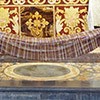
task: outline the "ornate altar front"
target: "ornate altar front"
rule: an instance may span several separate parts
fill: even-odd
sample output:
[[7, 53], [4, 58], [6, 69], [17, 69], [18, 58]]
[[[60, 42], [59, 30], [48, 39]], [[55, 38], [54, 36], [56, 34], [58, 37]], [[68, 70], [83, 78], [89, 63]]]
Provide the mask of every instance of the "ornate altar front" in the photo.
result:
[[88, 29], [87, 19], [88, 5], [88, 0], [0, 0], [0, 31], [3, 32], [16, 34], [21, 35], [31, 36], [36, 37], [52, 37], [59, 36], [63, 34], [71, 34], [83, 31]]

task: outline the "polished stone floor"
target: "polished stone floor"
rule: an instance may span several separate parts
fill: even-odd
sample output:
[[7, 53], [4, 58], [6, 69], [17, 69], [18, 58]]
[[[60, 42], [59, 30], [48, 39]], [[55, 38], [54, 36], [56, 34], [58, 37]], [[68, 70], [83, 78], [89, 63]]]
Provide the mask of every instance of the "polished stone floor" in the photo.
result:
[[77, 58], [69, 59], [67, 61], [59, 62], [36, 62], [20, 59], [6, 55], [1, 54], [0, 57], [0, 86], [26, 86], [43, 87], [79, 87], [90, 87], [94, 88], [99, 87], [100, 89], [100, 48], [98, 48], [96, 49], [90, 53]]

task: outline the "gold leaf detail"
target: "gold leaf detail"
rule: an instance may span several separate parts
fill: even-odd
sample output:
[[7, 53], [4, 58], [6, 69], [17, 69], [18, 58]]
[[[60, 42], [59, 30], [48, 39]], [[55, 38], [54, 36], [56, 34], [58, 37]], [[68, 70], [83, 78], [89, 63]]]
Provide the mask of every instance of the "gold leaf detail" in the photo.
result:
[[8, 26], [9, 21], [10, 23], [9, 14], [9, 9], [0, 8], [0, 27], [2, 30], [7, 26]]
[[64, 13], [65, 18], [65, 22], [66, 26], [68, 26], [72, 28], [72, 29], [78, 25], [80, 23], [79, 18], [79, 8], [75, 8], [71, 7], [69, 8], [65, 8], [65, 15]]
[[31, 18], [26, 22], [26, 26], [27, 25], [29, 30], [30, 30], [32, 36], [42, 37], [43, 35], [43, 29], [50, 23], [44, 19], [39, 13], [37, 10], [33, 16], [32, 14], [32, 18]]

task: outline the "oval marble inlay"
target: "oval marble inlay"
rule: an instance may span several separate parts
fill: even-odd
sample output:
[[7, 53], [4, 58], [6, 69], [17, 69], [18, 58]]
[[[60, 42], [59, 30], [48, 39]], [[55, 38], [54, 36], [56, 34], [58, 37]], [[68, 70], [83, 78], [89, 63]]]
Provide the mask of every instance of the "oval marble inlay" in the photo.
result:
[[44, 81], [49, 80], [63, 80], [71, 78], [76, 76], [80, 73], [79, 69], [70, 65], [62, 63], [24, 63], [22, 64], [14, 65], [6, 68], [4, 72], [5, 72], [5, 74], [9, 76], [17, 79], [26, 80], [35, 80], [39, 81], [37, 80], [41, 81], [40, 80]]

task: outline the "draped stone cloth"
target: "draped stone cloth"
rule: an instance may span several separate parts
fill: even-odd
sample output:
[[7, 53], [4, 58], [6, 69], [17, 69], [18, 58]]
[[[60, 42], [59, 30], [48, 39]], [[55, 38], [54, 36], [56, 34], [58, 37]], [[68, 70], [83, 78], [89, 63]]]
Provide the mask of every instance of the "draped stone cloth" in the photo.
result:
[[23, 36], [22, 37], [18, 35], [13, 34], [1, 33], [0, 34], [0, 52], [3, 53], [18, 57], [25, 59], [29, 59], [34, 61], [60, 61], [67, 60], [69, 58], [77, 57], [85, 54], [93, 50], [99, 46], [100, 46], [100, 30], [99, 28], [91, 31], [86, 31], [74, 34], [67, 35], [63, 35], [59, 37], [45, 38], [38, 38]]

